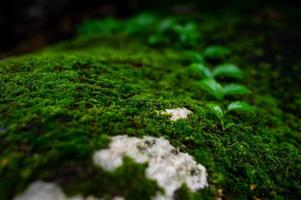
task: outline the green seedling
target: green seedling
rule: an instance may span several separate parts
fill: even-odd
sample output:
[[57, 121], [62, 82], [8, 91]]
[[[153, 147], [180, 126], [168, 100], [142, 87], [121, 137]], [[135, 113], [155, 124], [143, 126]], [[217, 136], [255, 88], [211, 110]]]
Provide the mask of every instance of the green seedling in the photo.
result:
[[88, 20], [84, 22], [80, 25], [78, 29], [78, 33], [83, 35], [99, 33], [111, 33], [120, 32], [126, 35], [131, 35], [139, 33], [146, 33], [150, 32], [158, 21], [156, 16], [152, 14], [148, 13], [143, 13], [139, 15], [138, 15], [127, 20], [120, 20], [112, 18], [107, 18], [103, 20]]
[[160, 34], [153, 34], [155, 35], [151, 35], [148, 39], [148, 43], [151, 45], [157, 45], [161, 43], [166, 40], [166, 36], [165, 38], [164, 35]]
[[168, 18], [164, 20], [157, 26], [156, 32], [148, 38], [148, 40], [149, 44], [153, 45], [157, 45], [161, 43], [169, 43], [173, 41], [175, 41], [179, 42], [183, 45], [193, 45], [197, 44], [197, 40], [198, 40], [200, 35], [196, 24], [191, 22], [183, 25], [176, 22], [176, 20], [172, 18]]
[[200, 35], [196, 24], [194, 23], [188, 23], [184, 25], [177, 25], [173, 27], [174, 31], [177, 33], [181, 43], [186, 44], [194, 45], [196, 44], [198, 39], [199, 39], [199, 35]]
[[[191, 65], [195, 64], [195, 65], [204, 63], [204, 59], [202, 55], [196, 51], [192, 51], [192, 50], [190, 51], [186, 51], [184, 54], [185, 61], [186, 60], [191, 62], [195, 62]], [[196, 70], [197, 72], [199, 71], [197, 70]]]
[[171, 40], [171, 36], [174, 37], [175, 37], [175, 33], [174, 33], [173, 29], [177, 24], [174, 18], [167, 18], [163, 20], [157, 25], [156, 32], [151, 35], [148, 39], [148, 43], [151, 45], [157, 45], [165, 42], [169, 42]]
[[231, 50], [225, 47], [219, 46], [211, 46], [207, 48], [203, 51], [203, 56], [206, 58], [212, 59], [219, 58], [223, 58], [227, 56], [231, 53]]
[[221, 127], [222, 127], [223, 131], [224, 131], [235, 125], [233, 122], [231, 122], [225, 123], [225, 118], [228, 113], [232, 111], [240, 112], [245, 113], [250, 113], [254, 112], [254, 110], [252, 106], [245, 102], [240, 101], [236, 101], [229, 104], [226, 111], [223, 111], [221, 107], [221, 106], [218, 105], [213, 103], [207, 104], [207, 108], [219, 119]]
[[177, 23], [175, 19], [171, 18], [167, 18], [163, 20], [162, 20], [157, 29], [158, 32], [162, 33], [170, 31], [174, 28], [173, 27], [177, 26]]
[[218, 118], [222, 127], [224, 127], [224, 117], [225, 115], [222, 109], [219, 105], [211, 103], [206, 105], [208, 106], [207, 107], [211, 112], [212, 113]]
[[146, 32], [156, 23], [157, 19], [157, 17], [149, 13], [143, 13], [139, 15], [134, 17], [133, 17], [126, 22], [126, 27], [125, 25], [124, 33], [131, 35], [134, 34], [139, 33], [143, 32], [142, 33]]
[[79, 34], [84, 35], [88, 35], [98, 33], [111, 33], [115, 32], [124, 28], [124, 24], [120, 21], [116, 19], [112, 18], [107, 18], [105, 19], [100, 21], [98, 20], [87, 20], [82, 23], [82, 25], [81, 23], [77, 31]]
[[200, 87], [210, 95], [214, 97], [215, 99], [220, 100], [224, 99], [224, 97], [229, 96], [239, 95], [243, 95], [250, 94], [251, 92], [248, 88], [242, 85], [238, 84], [230, 84], [223, 87], [222, 85], [212, 78], [207, 78], [200, 81]]
[[236, 65], [232, 64], [223, 64], [219, 65], [211, 71], [211, 70], [202, 63], [201, 62], [199, 63], [193, 63], [191, 66], [191, 67], [196, 73], [200, 73], [201, 74], [203, 78], [208, 78], [227, 77], [231, 78], [242, 79], [243, 78], [243, 74], [242, 72]]

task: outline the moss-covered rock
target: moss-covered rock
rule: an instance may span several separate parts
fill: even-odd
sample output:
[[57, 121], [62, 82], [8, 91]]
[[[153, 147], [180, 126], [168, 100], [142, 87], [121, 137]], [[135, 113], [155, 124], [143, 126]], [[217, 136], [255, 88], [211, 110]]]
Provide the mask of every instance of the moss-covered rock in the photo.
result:
[[[169, 140], [172, 145], [193, 156], [196, 160], [208, 169], [209, 188], [195, 193], [190, 193], [185, 185], [174, 196], [179, 199], [213, 199], [221, 188], [224, 196], [230, 199], [296, 199], [300, 198], [301, 155], [300, 150], [301, 132], [300, 107], [300, 94], [295, 94], [297, 90], [288, 77], [278, 83], [283, 95], [276, 92], [272, 81], [280, 77], [282, 70], [261, 59], [265, 49], [261, 46], [266, 40], [265, 34], [250, 39], [250, 33], [240, 32], [240, 36], [233, 30], [240, 30], [238, 21], [231, 23], [231, 28], [222, 21], [210, 27], [204, 22], [200, 29], [201, 33], [205, 34], [203, 44], [195, 50], [219, 41], [231, 49], [232, 54], [227, 57], [227, 61], [241, 66], [245, 73], [243, 83], [253, 90], [253, 94], [242, 98], [252, 104], [256, 109], [256, 114], [233, 114], [226, 119], [236, 124], [224, 132], [215, 117], [207, 110], [205, 105], [213, 100], [198, 86], [199, 77], [191, 70], [183, 49], [172, 46], [151, 47], [145, 44], [145, 40], [126, 35], [101, 33], [96, 35], [82, 36], [30, 55], [10, 58], [0, 62], [0, 199], [11, 199], [36, 180], [54, 182], [61, 186], [67, 194], [80, 194], [108, 198], [121, 195], [127, 199], [148, 199], [160, 189], [155, 182], [147, 179], [144, 173], [146, 165], [137, 164], [129, 159], [125, 161], [123, 166], [111, 173], [93, 165], [92, 156], [95, 151], [107, 147], [110, 136], [118, 135], [163, 137]], [[184, 107], [194, 112], [185, 119], [170, 121], [169, 116], [157, 114], [165, 110], [177, 107]], [[225, 106], [229, 104], [229, 100], [224, 100], [220, 103]], [[226, 30], [222, 35], [216, 31], [222, 29]], [[300, 73], [300, 68], [293, 69]], [[294, 100], [288, 101], [294, 95]]]

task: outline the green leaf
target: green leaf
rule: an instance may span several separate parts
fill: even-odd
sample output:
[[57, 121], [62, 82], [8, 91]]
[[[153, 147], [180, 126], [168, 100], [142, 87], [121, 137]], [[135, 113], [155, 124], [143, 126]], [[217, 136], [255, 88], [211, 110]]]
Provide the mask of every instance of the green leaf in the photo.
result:
[[222, 100], [224, 96], [223, 92], [223, 88], [222, 87], [218, 82], [211, 78], [209, 78], [201, 80], [200, 84], [201, 88], [207, 92], [209, 94], [214, 97], [218, 100]]
[[224, 117], [224, 113], [219, 105], [211, 103], [209, 104], [207, 104], [207, 106], [212, 113], [220, 120], [223, 121]]
[[193, 63], [191, 66], [191, 68], [194, 72], [199, 73], [201, 74], [203, 78], [212, 78], [213, 76], [211, 72], [204, 64], [200, 63]]
[[236, 124], [232, 122], [228, 122], [230, 123], [225, 124], [224, 129], [228, 129]]
[[204, 60], [203, 56], [199, 53], [195, 51], [188, 51], [186, 52], [185, 53], [185, 58], [190, 61], [194, 62], [203, 63], [204, 61]]
[[184, 25], [178, 25], [174, 26], [174, 30], [178, 35], [181, 42], [185, 44], [195, 44], [200, 35], [196, 24], [191, 22]]
[[253, 112], [254, 110], [254, 108], [249, 104], [245, 102], [239, 101], [235, 101], [237, 102], [233, 102], [228, 105], [227, 110], [229, 111], [233, 111], [248, 112]]
[[222, 58], [230, 54], [231, 53], [230, 49], [220, 46], [211, 46], [207, 48], [203, 51], [203, 55], [207, 58]]
[[250, 94], [251, 92], [248, 88], [242, 85], [236, 84], [228, 84], [230, 85], [226, 85], [223, 89], [223, 94], [224, 96], [239, 95], [243, 95]]
[[163, 40], [164, 42], [164, 37], [162, 35], [158, 34], [153, 34], [155, 35], [151, 35], [148, 39], [148, 43], [151, 45], [155, 45], [160, 44]]
[[172, 28], [176, 26], [177, 23], [176, 22], [173, 18], [166, 18], [168, 19], [164, 19], [159, 25], [157, 29], [158, 31], [159, 32], [161, 33], [172, 30]]
[[130, 34], [143, 33], [147, 31], [155, 22], [157, 18], [153, 15], [149, 13], [142, 13], [139, 15], [135, 16], [128, 20], [128, 21], [124, 30], [123, 30], [126, 34]]
[[120, 21], [116, 19], [111, 18], [107, 18], [100, 21], [98, 20], [86, 20], [82, 23], [80, 25], [77, 31], [78, 31], [79, 34], [86, 35], [98, 33], [112, 33], [124, 28], [124, 24]]
[[241, 79], [243, 78], [243, 74], [241, 70], [235, 65], [231, 64], [224, 64], [217, 66], [213, 71], [213, 73], [214, 77], [229, 77], [234, 78]]

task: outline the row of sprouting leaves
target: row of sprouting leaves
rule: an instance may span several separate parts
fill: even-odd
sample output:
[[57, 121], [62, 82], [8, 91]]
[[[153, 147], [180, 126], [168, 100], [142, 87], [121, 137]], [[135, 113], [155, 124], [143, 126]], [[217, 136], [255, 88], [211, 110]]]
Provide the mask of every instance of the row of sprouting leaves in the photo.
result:
[[80, 35], [86, 35], [98, 33], [106, 33], [111, 34], [116, 33], [125, 35], [138, 36], [143, 35], [143, 37], [147, 36], [147, 41], [149, 45], [165, 45], [178, 44], [182, 46], [193, 46], [197, 45], [200, 40], [200, 33], [197, 25], [193, 22], [182, 22], [174, 17], [165, 18], [163, 19], [153, 14], [149, 13], [143, 13], [133, 17], [126, 20], [120, 20], [113, 18], [107, 18], [101, 21], [97, 20], [88, 20], [84, 22], [79, 26], [78, 31]]
[[193, 62], [190, 66], [193, 72], [199, 74], [202, 78], [199, 83], [200, 88], [213, 98], [215, 101], [207, 104], [207, 108], [219, 119], [222, 129], [225, 130], [236, 124], [232, 122], [225, 123], [228, 115], [233, 112], [250, 113], [254, 113], [254, 108], [248, 103], [244, 101], [236, 101], [230, 102], [228, 106], [224, 109], [220, 104], [222, 100], [231, 97], [240, 97], [244, 95], [249, 95], [252, 93], [250, 89], [245, 86], [241, 84], [236, 83], [230, 83], [223, 86], [218, 80], [224, 79], [239, 80], [243, 80], [243, 73], [241, 69], [237, 66], [233, 64], [229, 63], [225, 63], [219, 64], [212, 69], [212, 70], [207, 66], [206, 59], [213, 59], [220, 60], [224, 58], [229, 54], [230, 54], [230, 50], [224, 47], [220, 46], [212, 46], [207, 48], [201, 53], [194, 51], [189, 51], [187, 54]]
[[[232, 96], [236, 97], [251, 94], [251, 90], [245, 86], [240, 84], [234, 83], [223, 85], [218, 81], [220, 78], [224, 78], [234, 80], [243, 80], [243, 75], [242, 70], [234, 64], [226, 63], [220, 64], [216, 66], [212, 70], [208, 67], [207, 60], [223, 60], [231, 53], [230, 49], [220, 46], [210, 46], [200, 53], [196, 51], [187, 51], [185, 57], [192, 61], [191, 68], [195, 74], [199, 74], [202, 78], [199, 83], [200, 88], [213, 98], [215, 101], [211, 103], [207, 104], [207, 108], [219, 119], [222, 129], [225, 130], [235, 124], [231, 122], [226, 123], [226, 117], [232, 112], [252, 113], [254, 110], [252, 106], [246, 102], [242, 101], [233, 101], [224, 110], [221, 105], [221, 101]], [[83, 23], [79, 28], [79, 33], [83, 35], [92, 34], [102, 32], [110, 34], [115, 33], [120, 33], [126, 35], [136, 36], [143, 35], [143, 39], [146, 36], [149, 45], [165, 45], [178, 44], [183, 47], [194, 48], [200, 43], [201, 36], [197, 24], [193, 22], [184, 22], [171, 17], [163, 19], [149, 13], [144, 13], [126, 20], [121, 20], [110, 18], [100, 21], [95, 21], [91, 20]]]

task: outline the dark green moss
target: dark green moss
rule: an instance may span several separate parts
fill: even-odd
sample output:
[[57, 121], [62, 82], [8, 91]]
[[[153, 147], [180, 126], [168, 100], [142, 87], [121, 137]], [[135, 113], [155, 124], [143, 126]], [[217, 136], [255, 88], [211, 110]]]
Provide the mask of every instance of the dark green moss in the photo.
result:
[[[146, 179], [143, 174], [145, 165], [138, 165], [127, 159], [124, 166], [110, 174], [92, 165], [90, 160], [94, 151], [106, 147], [110, 136], [124, 134], [141, 137], [145, 135], [163, 136], [182, 151], [190, 153], [208, 169], [210, 188], [191, 194], [184, 185], [177, 193], [179, 199], [204, 199], [214, 196], [218, 189], [223, 189], [226, 198], [241, 199], [263, 198], [268, 199], [299, 199], [301, 191], [300, 117], [294, 108], [301, 104], [296, 100], [285, 105], [296, 88], [288, 85], [291, 81], [281, 81], [279, 86], [287, 96], [276, 93], [270, 81], [279, 78], [280, 69], [275, 69], [261, 62], [256, 65], [254, 60], [262, 50], [262, 36], [250, 39], [242, 35], [236, 38], [232, 29], [237, 26], [215, 22], [216, 26], [201, 27], [203, 32], [215, 32], [226, 25], [228, 32], [224, 35], [217, 34], [205, 39], [212, 42], [222, 40], [234, 53], [228, 59], [244, 69], [246, 76], [244, 83], [253, 90], [253, 95], [243, 98], [256, 107], [256, 115], [234, 114], [228, 118], [237, 125], [223, 132], [215, 119], [206, 109], [204, 105], [211, 99], [197, 87], [198, 78], [190, 71], [181, 49], [165, 47], [153, 48], [146, 46], [143, 40], [118, 35], [112, 36], [104, 35], [81, 37], [58, 45], [35, 54], [8, 59], [0, 63], [0, 199], [10, 199], [25, 189], [30, 182], [39, 179], [58, 182], [68, 194], [80, 193], [109, 198], [115, 195], [122, 195], [129, 199], [146, 199], [153, 195], [158, 188], [154, 182]], [[183, 106], [193, 111], [188, 120], [180, 120], [173, 122], [158, 113], [168, 108], [174, 108]], [[256, 184], [256, 189], [250, 189], [250, 184]], [[226, 105], [229, 103], [226, 99], [222, 104]]]

